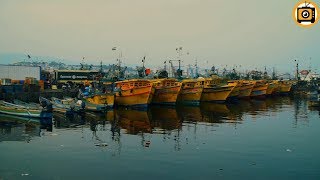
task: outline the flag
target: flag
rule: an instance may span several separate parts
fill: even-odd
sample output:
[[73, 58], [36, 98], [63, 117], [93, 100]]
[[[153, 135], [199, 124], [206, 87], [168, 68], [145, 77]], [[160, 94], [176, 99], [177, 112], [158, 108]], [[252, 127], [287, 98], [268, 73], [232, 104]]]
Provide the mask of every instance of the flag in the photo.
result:
[[116, 47], [113, 47], [112, 50], [116, 50]]
[[26, 56], [30, 59], [32, 57], [29, 55]]
[[142, 60], [142, 62], [145, 62], [145, 55]]

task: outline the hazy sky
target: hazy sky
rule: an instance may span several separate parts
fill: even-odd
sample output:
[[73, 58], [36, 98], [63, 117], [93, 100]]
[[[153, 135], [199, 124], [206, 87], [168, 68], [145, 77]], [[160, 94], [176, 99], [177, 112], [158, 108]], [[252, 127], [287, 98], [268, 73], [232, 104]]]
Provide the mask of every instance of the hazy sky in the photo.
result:
[[177, 57], [176, 47], [183, 47], [182, 56], [183, 64], [194, 64], [194, 60], [198, 59], [200, 66], [225, 65], [232, 66], [238, 64], [250, 68], [271, 66], [292, 70], [294, 58], [299, 59], [305, 67], [309, 66], [311, 56], [314, 69], [320, 66], [320, 23], [309, 29], [298, 27], [292, 19], [291, 13], [294, 6], [298, 1], [294, 0], [247, 0], [243, 1], [237, 0], [105, 0], [26, 0], [0, 0], [0, 53], [25, 53], [42, 56], [50, 56], [74, 60], [76, 64], [84, 56], [88, 62], [97, 64], [101, 59], [105, 64], [113, 63], [118, 52], [110, 50], [114, 47], [121, 49], [125, 63], [130, 64], [136, 64], [141, 62], [141, 58], [146, 55], [148, 64], [161, 66], [164, 60]]

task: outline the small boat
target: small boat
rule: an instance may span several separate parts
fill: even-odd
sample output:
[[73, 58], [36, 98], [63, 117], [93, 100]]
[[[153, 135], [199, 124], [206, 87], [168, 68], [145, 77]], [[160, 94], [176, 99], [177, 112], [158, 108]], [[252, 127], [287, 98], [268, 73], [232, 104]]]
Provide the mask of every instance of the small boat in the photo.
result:
[[152, 101], [154, 90], [152, 82], [150, 80], [142, 79], [130, 79], [132, 80], [128, 80], [120, 81], [116, 82], [115, 104], [119, 106], [144, 107], [147, 107]]
[[113, 108], [114, 104], [114, 95], [113, 93], [109, 93], [103, 94], [105, 93], [101, 93], [99, 94], [95, 94], [91, 96], [87, 97], [84, 97], [83, 99], [86, 104], [87, 107], [90, 107], [87, 109], [94, 109], [95, 106], [97, 111], [101, 110], [105, 110], [105, 108], [109, 109]]
[[31, 103], [27, 103], [23, 101], [21, 101], [17, 99], [13, 100], [13, 103], [19, 105], [27, 107], [34, 109], [42, 109], [41, 105], [36, 103], [32, 103], [31, 101]]
[[41, 114], [42, 110], [38, 109], [30, 108], [26, 106], [19, 105], [10, 103], [9, 102], [1, 101], [0, 102], [0, 113], [11, 115], [19, 116], [23, 117], [34, 118], [41, 118]]
[[181, 82], [179, 82], [175, 79], [158, 79], [153, 81], [154, 89], [154, 94], [152, 99], [152, 103], [155, 104], [172, 105], [176, 104], [177, 98], [181, 88]]
[[191, 105], [199, 105], [204, 85], [204, 81], [199, 81], [195, 79], [186, 79], [182, 81], [182, 86], [179, 94], [177, 99], [177, 103]]

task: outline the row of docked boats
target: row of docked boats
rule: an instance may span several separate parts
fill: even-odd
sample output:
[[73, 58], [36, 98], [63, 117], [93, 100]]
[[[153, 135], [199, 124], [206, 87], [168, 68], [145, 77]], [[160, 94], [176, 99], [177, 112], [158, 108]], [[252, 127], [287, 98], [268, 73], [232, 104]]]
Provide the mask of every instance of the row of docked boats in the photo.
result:
[[168, 79], [154, 79], [150, 80], [144, 79], [135, 79], [116, 82], [115, 100], [115, 104], [121, 106], [140, 106], [145, 107], [151, 104], [164, 104], [168, 105], [181, 104], [190, 104], [197, 105], [201, 102], [223, 102], [229, 99], [258, 97], [265, 97], [265, 96], [283, 93], [289, 93], [294, 82], [290, 81], [285, 81], [273, 80], [269, 81], [265, 80], [251, 81], [243, 80], [229, 81], [223, 84], [219, 78], [209, 78], [187, 79], [181, 81], [181, 82], [176, 79], [166, 78]]
[[48, 116], [47, 112], [52, 111], [65, 113], [70, 112], [79, 112], [90, 111], [103, 112], [114, 107], [114, 105], [120, 106], [141, 107], [146, 107], [151, 104], [172, 105], [179, 104], [194, 105], [198, 105], [202, 102], [223, 102], [229, 99], [262, 97], [275, 94], [290, 92], [293, 82], [289, 81], [264, 81], [266, 80], [253, 81], [239, 80], [222, 83], [220, 78], [209, 78], [187, 79], [180, 81], [170, 78], [164, 79], [134, 79], [115, 82], [114, 93], [97, 93], [77, 99], [71, 98], [59, 99], [54, 97], [49, 100], [40, 97], [40, 105], [34, 104], [25, 104], [22, 102], [8, 103], [10, 102], [0, 101], [0, 113], [33, 118], [40, 118]]

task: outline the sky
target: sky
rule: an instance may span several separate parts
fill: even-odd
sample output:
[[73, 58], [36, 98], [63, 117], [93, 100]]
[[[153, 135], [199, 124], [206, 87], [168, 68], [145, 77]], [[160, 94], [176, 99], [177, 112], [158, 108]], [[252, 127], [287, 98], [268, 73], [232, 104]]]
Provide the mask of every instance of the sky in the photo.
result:
[[[307, 68], [311, 65], [313, 69], [320, 69], [320, 23], [310, 28], [303, 28], [296, 25], [292, 18], [292, 10], [297, 0], [248, 0], [242, 1], [234, 0], [107, 0], [29, 0], [0, 0], [0, 53], [21, 53], [42, 56], [46, 56], [72, 60], [76, 64], [81, 62], [84, 56], [87, 63], [98, 64], [101, 60], [106, 64], [115, 63], [115, 59], [121, 54], [125, 64], [140, 64], [143, 56], [146, 56], [146, 66], [162, 66], [165, 60], [179, 58], [176, 47], [182, 47], [181, 56], [183, 66], [194, 64], [196, 59], [200, 67], [210, 67], [214, 65], [218, 67], [232, 67], [241, 65], [241, 68], [262, 70], [265, 65], [268, 69], [275, 67], [280, 71], [286, 71], [290, 72], [294, 70], [294, 59], [298, 60], [302, 68]], [[112, 47], [117, 47], [117, 51], [112, 51]]]

